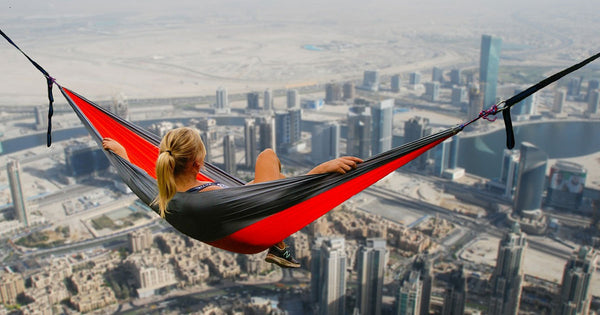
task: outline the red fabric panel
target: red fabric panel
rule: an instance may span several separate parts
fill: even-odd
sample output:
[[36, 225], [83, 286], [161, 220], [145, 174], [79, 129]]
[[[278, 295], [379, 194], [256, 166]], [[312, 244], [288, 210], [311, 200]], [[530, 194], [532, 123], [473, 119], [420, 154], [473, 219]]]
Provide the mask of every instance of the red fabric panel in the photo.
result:
[[[151, 177], [156, 178], [155, 171], [156, 161], [158, 157], [159, 149], [151, 143], [146, 140], [111, 117], [100, 110], [94, 105], [79, 97], [69, 90], [63, 87], [64, 90], [69, 97], [103, 138], [107, 137], [115, 140], [125, 147], [131, 163], [146, 171]], [[204, 181], [214, 181], [202, 174], [198, 174], [198, 179]]]
[[230, 251], [246, 254], [253, 254], [265, 250], [306, 226], [343, 202], [389, 174], [445, 140], [450, 136], [432, 143], [424, 147], [409, 153], [398, 159], [342, 184], [314, 197], [253, 224], [226, 237], [210, 243], [210, 245]]

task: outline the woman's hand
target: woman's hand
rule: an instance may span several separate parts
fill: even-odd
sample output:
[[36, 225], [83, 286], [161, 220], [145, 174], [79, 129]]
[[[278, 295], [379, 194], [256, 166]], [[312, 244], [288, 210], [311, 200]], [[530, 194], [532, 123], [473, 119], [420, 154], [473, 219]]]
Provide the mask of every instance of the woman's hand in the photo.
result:
[[103, 138], [102, 143], [103, 149], [113, 151], [113, 152], [121, 157], [126, 160], [129, 161], [126, 150], [119, 142], [110, 138]]
[[349, 171], [356, 168], [358, 163], [362, 163], [364, 161], [359, 158], [351, 156], [346, 156], [325, 162], [319, 165], [306, 174], [312, 174], [333, 173], [337, 172], [338, 173], [344, 174]]

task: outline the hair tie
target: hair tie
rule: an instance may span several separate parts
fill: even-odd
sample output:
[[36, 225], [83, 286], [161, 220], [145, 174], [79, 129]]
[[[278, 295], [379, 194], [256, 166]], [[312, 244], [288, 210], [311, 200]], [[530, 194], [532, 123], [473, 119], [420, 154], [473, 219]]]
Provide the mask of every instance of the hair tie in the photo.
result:
[[172, 151], [170, 150], [166, 150], [165, 152], [169, 153], [170, 156], [174, 156], [172, 154]]

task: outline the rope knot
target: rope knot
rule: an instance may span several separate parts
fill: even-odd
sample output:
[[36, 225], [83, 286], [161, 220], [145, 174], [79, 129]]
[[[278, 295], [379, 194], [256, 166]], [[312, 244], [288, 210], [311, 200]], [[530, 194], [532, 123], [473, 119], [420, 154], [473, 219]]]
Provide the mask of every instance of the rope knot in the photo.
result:
[[498, 110], [498, 108], [497, 103], [487, 110], [482, 110], [479, 114], [479, 118], [482, 118], [488, 121], [492, 122], [496, 121], [497, 117], [493, 117], [491, 118], [487, 116], [492, 115], [493, 115], [497, 114]]

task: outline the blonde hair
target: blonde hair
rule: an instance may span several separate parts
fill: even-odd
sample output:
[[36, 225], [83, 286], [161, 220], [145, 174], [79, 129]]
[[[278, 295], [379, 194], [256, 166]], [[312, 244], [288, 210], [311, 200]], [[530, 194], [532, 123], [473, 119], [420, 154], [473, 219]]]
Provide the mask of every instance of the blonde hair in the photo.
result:
[[160, 144], [160, 151], [156, 164], [156, 174], [159, 193], [153, 203], [158, 205], [160, 211], [160, 215], [164, 218], [167, 211], [167, 206], [170, 201], [175, 195], [177, 191], [175, 180], [176, 177], [186, 171], [189, 162], [194, 161], [199, 158], [203, 161], [206, 155], [205, 147], [197, 130], [190, 128], [185, 127], [172, 130], [165, 135]]

